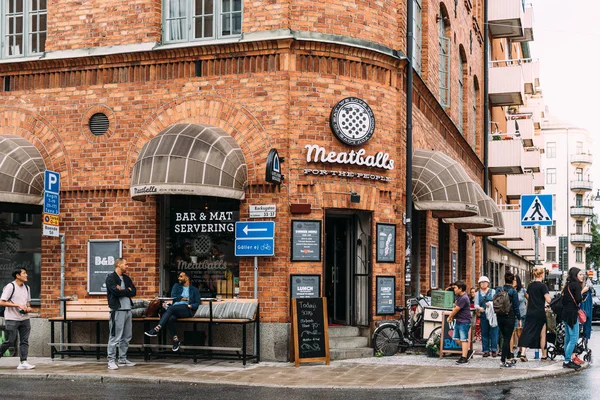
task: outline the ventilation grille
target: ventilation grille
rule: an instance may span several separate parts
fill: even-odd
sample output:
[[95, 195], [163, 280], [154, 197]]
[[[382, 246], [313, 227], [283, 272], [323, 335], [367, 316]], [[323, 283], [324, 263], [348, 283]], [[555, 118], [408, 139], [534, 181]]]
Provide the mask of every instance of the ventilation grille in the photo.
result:
[[97, 136], [104, 135], [108, 131], [109, 127], [109, 119], [105, 114], [101, 113], [96, 113], [90, 118], [89, 123], [89, 128], [92, 133]]

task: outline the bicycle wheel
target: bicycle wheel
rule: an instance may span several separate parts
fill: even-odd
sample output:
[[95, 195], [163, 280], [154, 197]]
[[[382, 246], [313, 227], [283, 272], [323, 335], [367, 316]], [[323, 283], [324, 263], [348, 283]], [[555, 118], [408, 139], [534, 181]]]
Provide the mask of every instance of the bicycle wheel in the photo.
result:
[[385, 325], [377, 328], [375, 331], [373, 338], [373, 346], [376, 353], [380, 352], [385, 356], [392, 356], [396, 354], [400, 349], [400, 344], [402, 341], [402, 334], [396, 326], [390, 325]]

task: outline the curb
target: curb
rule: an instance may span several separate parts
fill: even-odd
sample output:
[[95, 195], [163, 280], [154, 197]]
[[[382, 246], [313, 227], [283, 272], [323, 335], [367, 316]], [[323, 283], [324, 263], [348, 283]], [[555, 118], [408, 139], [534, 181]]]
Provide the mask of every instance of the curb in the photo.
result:
[[[383, 386], [373, 387], [372, 385], [340, 386], [335, 384], [318, 386], [314, 385], [287, 385], [264, 383], [254, 383], [218, 380], [167, 378], [159, 378], [148, 376], [116, 375], [108, 374], [76, 374], [38, 373], [30, 371], [18, 374], [19, 376], [37, 380], [53, 380], [94, 381], [103, 383], [114, 382], [137, 382], [170, 383], [182, 383], [204, 385], [220, 385], [280, 388], [323, 389], [344, 389], [348, 390], [363, 389], [378, 390], [401, 389], [423, 389], [440, 388], [441, 382], [431, 384]], [[472, 386], [490, 383], [495, 384], [551, 377], [573, 373], [589, 368], [590, 364], [586, 364], [578, 371], [563, 369], [548, 371], [529, 373], [519, 376], [496, 378], [487, 378], [462, 382], [443, 382], [444, 387], [459, 387]], [[0, 372], [0, 378], [15, 378], [15, 373]]]

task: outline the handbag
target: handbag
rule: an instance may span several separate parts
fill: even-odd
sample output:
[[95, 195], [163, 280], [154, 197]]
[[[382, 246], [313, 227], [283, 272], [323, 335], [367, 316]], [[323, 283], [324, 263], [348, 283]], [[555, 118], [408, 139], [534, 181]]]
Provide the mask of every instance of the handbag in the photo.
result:
[[[587, 320], [587, 316], [585, 312], [581, 309], [578, 309], [578, 318], [580, 323], [582, 324], [586, 322]], [[578, 306], [570, 290], [570, 288], [568, 288], [570, 294], [576, 306]]]
[[158, 317], [159, 315], [159, 311], [162, 306], [161, 302], [159, 299], [155, 299], [150, 302], [150, 303], [146, 309], [142, 314], [145, 317]]

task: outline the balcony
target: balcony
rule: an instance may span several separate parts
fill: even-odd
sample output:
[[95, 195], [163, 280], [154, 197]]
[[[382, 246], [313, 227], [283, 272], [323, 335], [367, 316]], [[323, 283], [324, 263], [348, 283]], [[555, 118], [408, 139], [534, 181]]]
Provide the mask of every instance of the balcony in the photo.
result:
[[490, 0], [488, 13], [489, 29], [490, 35], [494, 38], [520, 38], [525, 35], [523, 27], [524, 11], [521, 0]]
[[591, 165], [593, 162], [593, 156], [590, 154], [581, 153], [583, 154], [575, 154], [571, 155], [570, 160], [572, 165], [579, 167], [583, 167]]
[[507, 241], [507, 247], [508, 247], [514, 250], [535, 250], [535, 240], [534, 236], [533, 229], [530, 228], [520, 227], [522, 240], [518, 241]]
[[540, 191], [544, 189], [545, 187], [545, 183], [544, 174], [540, 172], [541, 173], [535, 173], [533, 174], [534, 178], [534, 191]]
[[489, 99], [492, 106], [508, 106], [523, 105], [525, 100], [525, 85], [522, 65], [516, 64], [517, 65], [499, 66], [494, 66], [489, 69]]
[[593, 188], [593, 182], [589, 180], [573, 180], [575, 181], [570, 181], [570, 187], [571, 191], [578, 192], [584, 192], [591, 191]]
[[525, 89], [525, 93], [532, 95], [537, 93], [537, 89], [540, 85], [540, 70], [539, 61], [534, 61], [527, 59], [522, 61]]
[[574, 206], [570, 207], [570, 216], [576, 218], [580, 218], [593, 217], [594, 213], [594, 211], [593, 207], [589, 206]]
[[504, 223], [505, 231], [502, 236], [495, 236], [494, 238], [501, 241], [511, 240], [512, 241], [518, 241], [523, 240], [523, 229], [520, 224], [521, 219], [520, 210], [520, 206], [516, 205], [502, 205], [498, 207], [502, 210], [501, 211]]
[[571, 243], [576, 244], [591, 244], [593, 239], [591, 233], [573, 233], [575, 234], [571, 234]]
[[534, 126], [533, 121], [530, 114], [515, 113], [517, 114], [511, 114], [508, 116], [509, 120], [507, 123], [507, 131], [509, 134], [518, 135], [523, 142], [524, 147], [534, 147], [533, 137], [534, 139]]
[[530, 173], [525, 174], [517, 175], [507, 175], [507, 184], [506, 195], [509, 200], [515, 200], [520, 199], [522, 194], [534, 194], [534, 176]]
[[531, 148], [525, 151], [523, 161], [523, 168], [526, 170], [530, 170], [534, 172], [540, 172], [540, 153], [539, 149]]
[[[538, 244], [538, 262], [542, 262], [545, 261], [546, 257], [546, 248], [545, 244], [541, 241], [539, 241]], [[535, 249], [531, 250], [517, 250], [520, 255], [526, 258], [530, 261], [535, 262]]]
[[488, 162], [489, 172], [492, 174], [523, 174], [523, 169], [524, 149], [520, 140], [492, 140], [489, 144], [489, 158]]
[[521, 42], [532, 41], [534, 40], [533, 27], [533, 8], [530, 6], [524, 9], [522, 20], [523, 35], [512, 39], [515, 41]]

